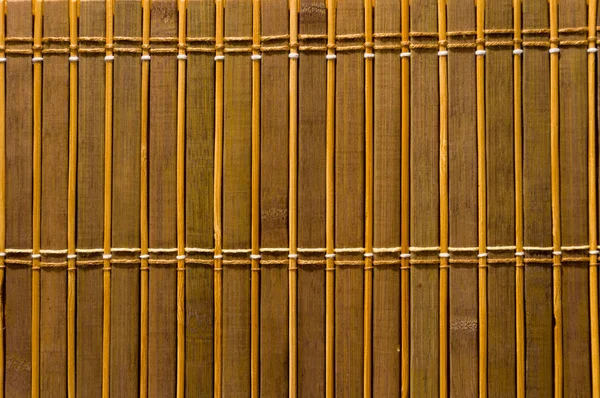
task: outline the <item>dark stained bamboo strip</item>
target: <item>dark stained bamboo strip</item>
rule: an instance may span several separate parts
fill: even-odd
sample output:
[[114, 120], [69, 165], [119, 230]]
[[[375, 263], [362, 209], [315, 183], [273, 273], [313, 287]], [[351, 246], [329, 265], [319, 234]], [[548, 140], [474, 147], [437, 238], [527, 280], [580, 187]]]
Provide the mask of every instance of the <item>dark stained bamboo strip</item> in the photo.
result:
[[176, 393], [178, 398], [182, 398], [185, 393], [185, 343], [186, 339], [185, 320], [185, 287], [185, 275], [186, 269], [185, 262], [186, 256], [185, 252], [186, 242], [185, 232], [186, 226], [185, 201], [186, 131], [185, 127], [186, 113], [186, 69], [187, 57], [186, 53], [187, 15], [187, 0], [178, 0], [177, 4], [178, 10], [178, 36], [177, 97], [177, 163], [176, 167], [177, 191], [176, 205], [177, 219], [177, 371]]
[[514, 164], [515, 186], [515, 235], [516, 249], [515, 253], [516, 261], [515, 277], [516, 327], [515, 333], [516, 341], [516, 398], [525, 398], [525, 327], [524, 264], [524, 247], [523, 198], [523, 121], [522, 116], [523, 112], [522, 91], [522, 34], [521, 30], [522, 22], [522, 0], [513, 0], [513, 6], [514, 44], [513, 57], [513, 70], [514, 80], [513, 87], [514, 103], [513, 107], [514, 113]]
[[68, 170], [67, 225], [67, 275], [68, 279], [67, 284], [67, 319], [67, 393], [69, 398], [75, 397], [76, 368], [75, 335], [76, 313], [75, 309], [76, 301], [76, 260], [77, 256], [75, 252], [76, 243], [76, 210], [77, 206], [76, 195], [77, 190], [78, 110], [78, 26], [79, 4], [78, 0], [69, 0], [69, 35], [70, 39], [69, 66], [69, 131]]
[[335, 332], [334, 328], [335, 320], [335, 275], [334, 254], [335, 236], [335, 142], [335, 88], [336, 56], [335, 51], [336, 37], [336, 0], [327, 0], [326, 4], [327, 8], [327, 72], [326, 137], [326, 166], [325, 170], [326, 180], [326, 274], [326, 310], [325, 345], [325, 396], [331, 398], [335, 393], [334, 342]]
[[259, 317], [260, 305], [260, 217], [261, 147], [261, 62], [262, 56], [260, 52], [261, 36], [261, 0], [252, 0], [252, 37], [253, 49], [251, 58], [252, 62], [251, 138], [251, 244], [251, 296], [250, 300], [251, 310], [251, 362], [250, 366], [251, 378], [251, 398], [259, 398], [260, 376], [260, 355], [259, 350], [260, 334], [260, 321]]
[[[42, 108], [42, 65], [39, 61], [33, 64], [33, 195], [32, 210], [33, 214], [32, 241], [32, 311], [31, 352], [32, 356], [31, 389], [32, 398], [39, 398], [40, 390], [40, 273], [41, 213], [41, 160]], [[42, 42], [42, 0], [36, 0], [33, 4], [33, 18], [34, 22], [33, 31], [34, 38], [33, 43], [33, 60], [42, 58], [41, 50]]]
[[298, 397], [298, 271], [297, 266], [298, 250], [298, 60], [299, 56], [297, 48], [298, 44], [299, 0], [289, 0], [289, 41], [290, 45], [289, 62], [289, 207], [288, 212], [289, 256], [288, 275], [289, 294], [289, 397], [294, 398]]
[[[0, 126], [0, 288], [3, 293], [5, 290], [5, 279], [6, 233], [6, 183], [7, 179], [6, 166], [6, 96], [6, 54], [4, 49], [6, 42], [6, 0], [0, 3], [0, 15], [3, 16], [0, 20]], [[5, 390], [5, 369], [6, 365], [5, 348], [5, 304], [3, 295], [3, 299], [0, 303], [0, 397], [4, 398]]]
[[485, 78], [485, 48], [484, 44], [485, 0], [476, 0], [476, 37], [477, 49], [475, 53], [476, 59], [476, 94], [477, 134], [477, 173], [478, 241], [478, 309], [479, 373], [479, 397], [483, 398], [487, 397], [488, 389], [487, 359], [488, 351], [487, 346], [488, 342], [487, 313], [487, 200], [486, 149], [486, 141]]
[[[410, 297], [409, 249], [410, 237], [410, 138], [410, 64], [409, 57], [403, 56], [401, 62], [401, 78], [402, 82], [401, 97], [401, 203], [401, 293], [401, 397], [408, 397], [410, 381], [409, 361], [410, 311], [409, 303]], [[401, 4], [401, 20], [402, 52], [406, 53], [410, 51], [409, 44], [410, 37], [409, 32], [410, 27], [409, 0], [403, 0]]]
[[553, 273], [553, 311], [554, 319], [553, 326], [554, 383], [554, 396], [558, 398], [562, 397], [563, 391], [563, 375], [562, 304], [561, 233], [560, 164], [559, 99], [559, 60], [558, 35], [558, 0], [550, 0], [549, 5], [550, 37], [550, 127], [551, 175], [552, 219]]
[[110, 398], [110, 370], [111, 326], [111, 262], [112, 254], [111, 250], [112, 240], [112, 204], [113, 180], [112, 170], [113, 162], [113, 84], [114, 72], [113, 68], [114, 54], [113, 48], [114, 44], [114, 34], [113, 21], [114, 15], [113, 0], [105, 0], [105, 34], [106, 38], [105, 73], [105, 98], [104, 121], [104, 199], [103, 206], [104, 210], [103, 263], [103, 311], [102, 354], [102, 398]]
[[215, 70], [215, 126], [214, 183], [214, 197], [213, 201], [214, 209], [214, 317], [214, 398], [221, 398], [223, 390], [222, 381], [223, 367], [223, 302], [222, 298], [223, 292], [223, 282], [222, 241], [223, 237], [222, 226], [223, 155], [224, 93], [224, 56], [223, 52], [224, 40], [224, 0], [215, 0], [215, 16], [216, 20], [215, 43]]
[[596, 1], [589, 1], [587, 13], [588, 21], [588, 47], [587, 52], [588, 74], [588, 138], [588, 234], [590, 262], [589, 260], [589, 290], [590, 332], [591, 340], [590, 345], [591, 367], [591, 389], [592, 397], [596, 398], [600, 397], [600, 361], [598, 307], [598, 258], [597, 219], [596, 144], [596, 74], [596, 55], [598, 50], [596, 44], [596, 33], [597, 5]]
[[449, 292], [448, 274], [449, 256], [448, 248], [449, 244], [449, 207], [448, 196], [449, 184], [448, 173], [449, 169], [448, 162], [448, 76], [447, 23], [446, 0], [438, 0], [438, 26], [439, 48], [438, 54], [439, 60], [439, 92], [440, 120], [439, 125], [440, 137], [439, 141], [440, 155], [439, 165], [440, 213], [440, 245], [439, 314], [439, 378], [439, 393], [441, 398], [448, 397], [448, 376], [449, 370], [448, 333], [448, 324], [449, 312], [448, 308]]
[[373, 13], [374, 5], [371, 0], [365, 0], [364, 7], [365, 51], [364, 57], [365, 69], [365, 185], [365, 224], [364, 243], [365, 251], [364, 256], [365, 260], [364, 271], [364, 314], [363, 339], [364, 343], [363, 366], [363, 397], [371, 397], [373, 392], [372, 376], [373, 350], [373, 333], [372, 329], [373, 319], [373, 205], [374, 198], [373, 193], [374, 187], [373, 176], [374, 137], [373, 132], [374, 97], [373, 88], [373, 66], [374, 61], [373, 44]]
[[148, 205], [148, 134], [150, 74], [149, 52], [150, 42], [150, 27], [151, 19], [150, 0], [142, 0], [142, 61], [141, 84], [140, 137], [140, 256], [141, 263], [140, 268], [141, 275], [140, 286], [140, 349], [139, 353], [140, 379], [139, 383], [140, 397], [146, 397], [148, 393], [148, 356], [149, 312], [148, 294], [149, 286], [148, 252], [149, 238]]

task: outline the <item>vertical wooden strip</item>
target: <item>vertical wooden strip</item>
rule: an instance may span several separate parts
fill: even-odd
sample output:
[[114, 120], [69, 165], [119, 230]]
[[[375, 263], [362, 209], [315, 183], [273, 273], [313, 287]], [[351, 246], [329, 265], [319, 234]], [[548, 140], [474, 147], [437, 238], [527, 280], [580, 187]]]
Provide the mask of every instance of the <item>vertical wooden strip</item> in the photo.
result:
[[[33, 163], [32, 151], [33, 143], [33, 67], [30, 57], [12, 57], [6, 65], [6, 229], [6, 248], [32, 248], [33, 235], [32, 230], [33, 224], [32, 219], [33, 181], [32, 177]], [[6, 396], [32, 396], [32, 391], [32, 307], [32, 272], [29, 266], [15, 265], [7, 265], [5, 289], [5, 379], [4, 392]], [[32, 5], [30, 1], [20, 1], [6, 3], [6, 12], [7, 36], [30, 36], [33, 28]], [[9, 43], [6, 47], [13, 49], [31, 50], [31, 43]]]
[[[438, 75], [437, 37], [412, 37], [413, 43], [434, 45], [432, 49], [421, 49], [415, 48], [410, 51], [410, 99], [411, 103], [410, 112], [411, 131], [410, 140], [410, 243], [416, 247], [435, 247], [439, 245], [440, 232], [439, 149], [440, 109]], [[428, 252], [412, 252], [413, 259], [425, 260], [423, 264], [410, 264], [410, 393], [412, 397], [436, 397], [440, 396], [439, 381], [439, 289], [438, 251], [433, 250]], [[412, 31], [437, 33], [437, 14], [436, 1], [430, 1], [411, 3], [410, 14], [410, 25]]]
[[[326, 237], [326, 186], [325, 182], [326, 152], [325, 146], [327, 86], [326, 58], [320, 52], [301, 52], [299, 62], [298, 105], [298, 247], [303, 248], [324, 248]], [[298, 264], [298, 397], [325, 396], [325, 315], [326, 277], [321, 266], [303, 265], [301, 259], [323, 260], [322, 253], [314, 254], [306, 254], [301, 252]], [[326, 3], [321, 0], [300, 0], [299, 21], [299, 35], [324, 35], [327, 31], [327, 12]], [[301, 44], [311, 44], [315, 42], [301, 40]]]
[[[551, 230], [552, 226], [550, 188], [550, 137], [548, 133], [550, 129], [548, 114], [550, 110], [549, 103], [549, 60], [547, 49], [540, 47], [525, 47], [523, 59], [523, 89], [522, 93], [523, 105], [523, 212], [524, 246], [549, 247], [551, 244]], [[552, 272], [548, 264], [527, 263], [525, 271], [525, 296], [526, 364], [526, 396], [552, 396]], [[523, 29], [548, 29], [548, 2], [545, 0], [523, 1]], [[534, 35], [530, 33], [524, 36], [524, 46], [528, 42], [548, 39], [548, 33]], [[537, 257], [538, 253], [526, 253], [527, 257]], [[548, 261], [548, 257], [544, 256], [543, 260]]]
[[[377, 50], [373, 65], [373, 202], [373, 247], [400, 247], [400, 159], [401, 115], [399, 111], [401, 104], [401, 84], [398, 74], [400, 67], [400, 58], [396, 51]], [[400, 397], [400, 271], [397, 264], [391, 265], [376, 265], [373, 271], [373, 288], [372, 341], [372, 396], [377, 396]], [[399, 32], [401, 15], [397, 0], [378, 0], [367, 4], [374, 7], [374, 34]], [[398, 253], [374, 253], [374, 260], [394, 261], [398, 259]], [[396, 44], [398, 38], [375, 37], [375, 45]]]
[[[451, 48], [448, 58], [448, 137], [449, 207], [450, 211], [449, 226], [450, 246], [455, 247], [475, 247], [478, 242], [478, 191], [477, 120], [475, 116], [477, 108], [476, 58], [472, 48]], [[449, 299], [450, 319], [450, 393], [452, 397], [478, 395], [478, 330], [480, 326], [478, 322], [478, 297], [477, 290], [478, 272], [473, 265], [460, 260], [474, 259], [472, 254], [458, 252], [450, 254], [456, 258], [450, 271]], [[473, 0], [461, 0], [448, 4], [448, 31], [473, 31], [476, 18], [476, 8]], [[449, 36], [450, 44], [472, 42], [474, 35]]]
[[[330, 76], [334, 105], [329, 111], [334, 119], [332, 128], [334, 132], [330, 142], [335, 154], [329, 165], [333, 171], [330, 181], [333, 185], [332, 208], [334, 226], [331, 232], [335, 248], [362, 247], [365, 243], [366, 188], [365, 183], [365, 108], [364, 53], [360, 51], [337, 52], [336, 59], [327, 61], [335, 73]], [[333, 286], [333, 344], [334, 390], [337, 397], [358, 396], [363, 392], [364, 324], [365, 271], [362, 266], [335, 264], [334, 270], [326, 272]], [[365, 32], [364, 0], [347, 0], [333, 5], [335, 35], [341, 35]], [[365, 259], [363, 252], [355, 253], [336, 253], [334, 258], [340, 261], [360, 261]], [[354, 45], [362, 47], [364, 38], [337, 41], [338, 47]]]
[[[227, 249], [247, 250], [251, 247], [252, 219], [252, 77], [252, 61], [249, 52], [226, 53], [224, 89], [223, 192], [223, 246]], [[223, 274], [223, 396], [250, 397], [252, 384], [251, 377], [251, 273], [248, 264], [240, 266], [225, 264]], [[225, 15], [225, 37], [247, 37], [252, 35], [252, 0], [227, 0]], [[228, 47], [247, 47], [251, 43], [247, 39], [241, 42], [226, 42]], [[250, 257], [246, 251], [242, 257], [237, 255], [237, 259], [248, 261]]]
[[336, 56], [335, 52], [336, 36], [336, 0], [326, 0], [327, 12], [327, 86], [326, 119], [326, 163], [325, 167], [326, 189], [326, 223], [325, 227], [326, 235], [326, 310], [325, 345], [325, 394], [326, 398], [332, 398], [335, 393], [335, 360], [334, 356], [335, 336], [335, 267], [334, 263], [335, 255], [334, 251], [335, 239], [335, 131], [335, 118]]
[[75, 356], [75, 338], [76, 272], [76, 260], [77, 256], [75, 252], [76, 243], [76, 213], [77, 203], [76, 199], [77, 185], [77, 167], [78, 133], [77, 129], [78, 117], [78, 27], [79, 0], [69, 0], [69, 79], [69, 125], [68, 176], [67, 217], [67, 319], [67, 393], [70, 398], [75, 396], [76, 369]]
[[[191, 47], [212, 45], [212, 41], [200, 43], [189, 43], [186, 70], [186, 129], [185, 202], [186, 245], [191, 248], [214, 248], [213, 227], [213, 180], [214, 176], [215, 70], [214, 52], [203, 53], [191, 51]], [[186, 267], [185, 309], [186, 313], [185, 374], [186, 394], [190, 396], [213, 396], [214, 302], [212, 263], [200, 265], [188, 263]], [[211, 0], [187, 0], [187, 37], [215, 37], [215, 2]], [[202, 253], [206, 260], [213, 257], [213, 252]], [[187, 257], [200, 255], [188, 251]]]
[[[149, 64], [150, 72], [149, 89], [148, 168], [148, 186], [149, 246], [153, 248], [177, 248], [177, 253], [184, 252], [184, 245], [178, 241], [178, 237], [184, 238], [177, 230], [183, 225], [178, 213], [178, 198], [183, 199], [177, 192], [179, 185], [177, 179], [178, 164], [181, 160], [178, 156], [178, 142], [181, 143], [182, 126], [178, 128], [178, 99], [177, 67], [178, 61], [174, 54], [166, 54], [152, 53], [151, 61], [142, 61]], [[183, 265], [181, 258], [173, 259], [173, 253], [153, 254], [150, 263], [148, 293], [148, 395], [158, 397], [172, 397], [177, 395], [177, 386], [183, 386], [177, 376], [178, 360], [178, 312], [178, 274], [182, 274], [174, 265], [181, 269]], [[150, 26], [152, 47], [157, 50], [166, 45], [153, 42], [153, 37], [178, 37], [177, 28], [177, 0], [153, 0], [150, 9], [151, 18]], [[167, 260], [166, 264], [151, 264], [154, 257], [158, 260]]]
[[6, 166], [7, 155], [6, 148], [6, 80], [6, 55], [5, 50], [7, 1], [0, 1], [0, 62], [0, 94], [0, 397], [4, 398], [5, 390], [5, 371], [6, 367], [5, 346], [5, 283], [5, 278], [6, 270], [5, 266], [6, 234], [6, 183], [7, 179]]
[[176, 181], [177, 189], [176, 207], [177, 219], [177, 338], [177, 376], [176, 394], [178, 398], [183, 398], [185, 393], [185, 338], [186, 334], [185, 325], [185, 274], [186, 270], [185, 263], [185, 248], [186, 244], [185, 237], [186, 224], [185, 219], [185, 172], [186, 132], [185, 127], [186, 113], [186, 64], [187, 57], [186, 53], [187, 31], [186, 18], [187, 0], [178, 0], [177, 4], [178, 10], [178, 53], [177, 58], [178, 62], [177, 71], [177, 150]]
[[[64, 54], [43, 54], [43, 60], [40, 64], [42, 70], [41, 145], [40, 182], [41, 186], [40, 207], [41, 214], [40, 239], [41, 248], [48, 250], [64, 250], [68, 242], [68, 188], [69, 172], [68, 168], [69, 136], [69, 74], [68, 57]], [[39, 394], [50, 395], [67, 396], [68, 392], [68, 289], [67, 272], [63, 266], [56, 268], [44, 268], [40, 273], [40, 333]], [[69, 33], [68, 0], [43, 2], [43, 35], [47, 37], [67, 37]], [[66, 259], [64, 254], [43, 254], [40, 260], [46, 262], [64, 262]], [[66, 43], [48, 42], [43, 48], [66, 48]]]
[[558, 0], [549, 0], [550, 37], [550, 135], [552, 219], [553, 291], [553, 310], [554, 320], [553, 324], [554, 383], [554, 397], [559, 398], [563, 396], [563, 373], [562, 308], [562, 281], [561, 224], [560, 171], [560, 136], [559, 113], [560, 109], [559, 96], [559, 77], [558, 18]]
[[600, 362], [598, 304], [598, 264], [597, 213], [596, 132], [596, 55], [597, 51], [596, 36], [597, 1], [589, 1], [587, 10], [588, 24], [588, 47], [587, 52], [588, 74], [588, 116], [587, 124], [588, 130], [588, 234], [590, 260], [589, 269], [589, 303], [591, 338], [590, 346], [591, 366], [591, 389], [592, 397], [596, 398], [600, 397]]
[[439, 105], [440, 109], [439, 124], [439, 172], [440, 208], [440, 247], [439, 312], [439, 385], [441, 398], [447, 397], [449, 384], [448, 375], [448, 325], [449, 311], [448, 307], [449, 291], [448, 275], [449, 241], [449, 228], [448, 215], [449, 211], [448, 194], [448, 174], [449, 170], [448, 163], [448, 76], [447, 23], [446, 0], [438, 0], [438, 27], [439, 49], [438, 53], [439, 61]]
[[[111, 231], [112, 246], [116, 248], [139, 247], [141, 240], [141, 214], [140, 210], [141, 166], [140, 158], [141, 148], [140, 136], [142, 119], [134, 116], [141, 113], [142, 64], [138, 53], [116, 53], [115, 57], [114, 70], [114, 82], [128, 82], [127, 88], [120, 85], [114, 88], [113, 141], [113, 172]], [[138, 396], [140, 392], [140, 363], [141, 311], [140, 273], [139, 266], [135, 261], [139, 261], [139, 249], [131, 252], [113, 252], [114, 258], [111, 273], [111, 293], [110, 396]], [[142, 8], [139, 1], [131, 0], [116, 0], [114, 4], [115, 17], [114, 22], [114, 36], [140, 37], [142, 30]], [[119, 47], [140, 47], [140, 42], [133, 43], [118, 43]], [[130, 263], [119, 262], [124, 260], [130, 261]]]
[[[260, 246], [264, 248], [287, 248], [289, 243], [288, 220], [292, 216], [288, 208], [289, 184], [289, 160], [288, 143], [289, 133], [288, 98], [291, 108], [293, 99], [290, 95], [288, 59], [289, 53], [282, 51], [269, 51], [262, 54], [261, 68], [260, 121], [261, 136], [260, 145]], [[276, 264], [261, 264], [260, 279], [260, 396], [290, 396], [291, 392], [289, 368], [292, 359], [289, 351], [290, 333], [289, 325], [290, 308], [289, 271], [286, 263], [288, 259], [286, 251], [270, 253], [261, 253], [262, 259], [276, 261]], [[288, 12], [288, 1], [272, 0], [263, 0], [261, 4], [261, 29], [263, 37], [263, 44], [267, 46], [277, 46], [287, 44], [291, 16]], [[277, 36], [282, 39], [265, 41], [264, 36], [270, 37]], [[297, 0], [295, 0], [296, 22], [297, 28]]]
[[[584, 246], [588, 244], [589, 235], [588, 224], [588, 162], [585, 155], [588, 148], [587, 119], [585, 113], [587, 98], [585, 69], [587, 65], [585, 48], [564, 46], [560, 49], [559, 84], [559, 116], [560, 201], [561, 205], [560, 232], [562, 246]], [[562, 268], [562, 307], [563, 327], [562, 334], [564, 387], [562, 392], [566, 396], [591, 396], [590, 320], [589, 305], [589, 261], [571, 261], [567, 257], [588, 254], [589, 250], [565, 253]], [[564, 0], [560, 5], [558, 11], [558, 25], [564, 29], [581, 27], [587, 16], [586, 2]], [[562, 31], [560, 35], [560, 41], [579, 40], [586, 38], [585, 32], [572, 33]]]
[[104, 234], [103, 239], [103, 305], [102, 336], [102, 398], [110, 398], [110, 368], [111, 328], [111, 261], [112, 255], [111, 251], [112, 239], [112, 215], [113, 167], [113, 113], [114, 43], [113, 35], [114, 31], [114, 0], [105, 0], [105, 34], [106, 38], [105, 51], [105, 97], [104, 120], [104, 196], [103, 201], [104, 215], [103, 230]]
[[251, 375], [251, 398], [259, 398], [260, 375], [259, 371], [260, 361], [259, 349], [260, 335], [260, 321], [259, 317], [260, 301], [260, 210], [261, 142], [261, 61], [262, 57], [260, 48], [261, 42], [261, 0], [252, 0], [252, 84], [251, 115], [251, 217], [251, 295], [250, 299], [251, 313], [251, 345], [250, 349], [251, 359], [250, 369]]

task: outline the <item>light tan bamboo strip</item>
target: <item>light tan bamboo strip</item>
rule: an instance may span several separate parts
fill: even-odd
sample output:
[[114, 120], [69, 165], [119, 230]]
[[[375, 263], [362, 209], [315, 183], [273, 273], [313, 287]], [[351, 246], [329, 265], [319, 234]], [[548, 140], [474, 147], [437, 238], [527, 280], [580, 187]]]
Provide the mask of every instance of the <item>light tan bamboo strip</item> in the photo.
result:
[[553, 256], [553, 297], [554, 327], [554, 394], [555, 398], [561, 398], [563, 393], [563, 364], [562, 341], [562, 274], [561, 263], [560, 194], [559, 132], [559, 82], [558, 15], [558, 0], [550, 0], [549, 14], [550, 18], [550, 51], [557, 51], [550, 53], [550, 103], [551, 107], [550, 122], [551, 150], [551, 180], [552, 214]]
[[[447, 56], [439, 56], [439, 62], [440, 124], [439, 143], [440, 147], [439, 170], [440, 212], [440, 254], [448, 253], [449, 239], [448, 235], [449, 229], [448, 216], [449, 212], [448, 205], [448, 85]], [[439, 303], [439, 392], [441, 398], [448, 397], [448, 268], [449, 264], [447, 256], [440, 256]], [[438, 0], [438, 17], [439, 51], [447, 51], [446, 0]]]
[[326, 352], [326, 398], [333, 398], [335, 385], [334, 350], [335, 294], [335, 269], [334, 258], [335, 202], [335, 172], [334, 168], [335, 156], [335, 82], [336, 74], [335, 49], [336, 39], [335, 35], [336, 29], [336, 0], [326, 0], [327, 12], [327, 33], [328, 37], [327, 44], [327, 91], [326, 114], [326, 250]]
[[[69, 398], [75, 397], [75, 373], [76, 369], [75, 364], [76, 359], [75, 342], [76, 269], [76, 199], [77, 167], [78, 107], [78, 62], [69, 62], [69, 142], [68, 165], [67, 230], [67, 278], [68, 290], [67, 299], [67, 391]], [[79, 0], [69, 0], [70, 61], [78, 56], [77, 50], [78, 42], [78, 14]]]
[[259, 336], [260, 321], [259, 317], [260, 305], [260, 160], [260, 138], [261, 132], [260, 128], [261, 100], [260, 96], [261, 86], [261, 61], [260, 57], [261, 29], [261, 0], [253, 0], [252, 17], [253, 32], [252, 71], [251, 148], [251, 179], [251, 280], [251, 398], [258, 398], [260, 381], [259, 369], [260, 365]]
[[[513, 0], [514, 50], [513, 60], [514, 78], [514, 132], [515, 196], [515, 224], [516, 252], [524, 253], [523, 222], [523, 155], [522, 132], [522, 57], [519, 53], [522, 49], [521, 21], [522, 17], [521, 0]], [[525, 398], [525, 325], [524, 312], [525, 308], [524, 297], [524, 259], [522, 255], [516, 256], [515, 282], [516, 286], [516, 356], [517, 398]]]
[[[486, 239], [487, 235], [486, 162], [485, 89], [485, 61], [484, 56], [476, 55], [476, 74], [477, 128], [478, 185], [478, 251], [479, 255], [478, 280], [479, 350], [479, 397], [483, 398], [487, 397], [487, 268], [487, 243]], [[476, 0], [476, 21], [477, 51], [485, 51], [484, 23], [485, 9], [485, 0]]]
[[222, 320], [222, 268], [223, 264], [222, 257], [222, 186], [223, 164], [223, 119], [224, 115], [223, 104], [224, 62], [223, 56], [224, 38], [224, 0], [215, 0], [216, 16], [215, 48], [216, 50], [215, 63], [215, 132], [214, 167], [214, 196], [213, 201], [214, 207], [214, 308], [214, 398], [221, 398], [222, 394]]
[[[588, 129], [588, 218], [589, 248], [597, 248], [597, 208], [596, 155], [596, 102], [595, 98], [596, 92], [596, 33], [597, 1], [588, 1]], [[596, 249], [589, 252], [590, 259], [589, 278], [590, 300], [591, 355], [592, 373], [592, 397], [600, 398], [600, 367], [598, 305], [598, 251]]]
[[[402, 81], [401, 100], [402, 104], [401, 117], [401, 243], [401, 253], [406, 256], [401, 256], [401, 373], [401, 396], [405, 398], [409, 395], [410, 371], [409, 341], [410, 331], [410, 287], [409, 258], [405, 255], [409, 253], [410, 235], [409, 237], [410, 218], [409, 214], [410, 210], [410, 57], [401, 57], [401, 77]], [[410, 0], [401, 0], [401, 19], [402, 53], [410, 52], [410, 17], [409, 10]]]
[[[140, 292], [141, 296], [140, 329], [140, 397], [146, 397], [148, 393], [148, 291], [149, 287], [148, 250], [148, 156], [148, 125], [149, 103], [149, 80], [150, 66], [149, 61], [142, 61], [141, 104], [140, 158], [140, 257], [141, 261], [140, 270]], [[150, 0], [142, 0], [142, 56], [149, 56], [150, 39]]]
[[373, 76], [373, 56], [368, 54], [373, 54], [373, 12], [374, 4], [372, 0], [364, 0], [365, 35], [365, 231], [364, 284], [364, 347], [363, 370], [363, 397], [368, 398], [372, 397], [372, 355], [373, 343], [372, 339], [373, 333], [372, 329], [373, 313], [373, 256], [365, 254], [373, 254], [373, 205], [374, 151], [373, 117], [374, 109]]
[[179, 41], [178, 46], [177, 115], [177, 164], [176, 168], [177, 188], [177, 293], [177, 371], [176, 394], [178, 398], [183, 398], [185, 393], [185, 338], [186, 334], [185, 325], [185, 210], [185, 166], [186, 134], [185, 128], [186, 108], [186, 33], [186, 22], [187, 0], [178, 0], [178, 33]]
[[114, 57], [113, 50], [113, 0], [106, 0], [105, 4], [106, 42], [105, 83], [105, 121], [104, 152], [104, 207], [103, 266], [103, 313], [102, 358], [102, 397], [106, 398], [110, 397], [110, 352], [111, 330], [111, 266], [112, 204], [112, 147], [113, 131], [112, 127], [113, 119], [113, 63], [109, 57]]
[[289, 282], [289, 398], [297, 398], [298, 381], [297, 368], [298, 362], [297, 329], [298, 306], [297, 301], [297, 257], [298, 253], [297, 240], [298, 227], [297, 223], [298, 177], [298, 53], [297, 49], [298, 43], [298, 18], [299, 0], [289, 0], [289, 9], [290, 17], [289, 21], [290, 43], [289, 68]]
[[[5, 92], [6, 66], [5, 61], [0, 64], [0, 289], [5, 292], [5, 265], [6, 233], [6, 96]], [[0, 398], [4, 398], [5, 382], [5, 341], [4, 300], [0, 300]], [[6, 55], [4, 49], [6, 41], [6, 17], [0, 18], [0, 57], [5, 59]], [[0, 2], [0, 16], [6, 16], [6, 0]]]
[[[32, 364], [31, 376], [32, 380], [32, 398], [38, 398], [40, 393], [39, 389], [40, 385], [40, 261], [41, 225], [41, 154], [42, 92], [42, 62], [34, 62], [33, 67], [33, 196], [32, 209], [33, 213], [32, 240]], [[33, 0], [34, 37], [32, 49], [34, 58], [41, 59], [42, 55], [41, 51], [42, 46], [43, 0]]]

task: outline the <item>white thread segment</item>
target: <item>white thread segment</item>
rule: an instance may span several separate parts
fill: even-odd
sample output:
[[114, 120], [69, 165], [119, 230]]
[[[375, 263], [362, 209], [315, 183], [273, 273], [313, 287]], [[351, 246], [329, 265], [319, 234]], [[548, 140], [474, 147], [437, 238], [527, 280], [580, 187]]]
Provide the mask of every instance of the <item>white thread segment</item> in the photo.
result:
[[485, 258], [489, 255], [486, 253], [480, 253], [476, 256], [479, 258]]
[[476, 56], [485, 56], [486, 54], [486, 50], [476, 50], [475, 53]]
[[221, 254], [217, 255], [214, 255], [214, 259], [223, 259], [223, 255], [219, 255]]
[[330, 254], [325, 254], [325, 258], [327, 259], [331, 258], [335, 258], [335, 253], [328, 253]]
[[298, 258], [298, 254], [290, 254], [289, 253], [288, 258], [292, 259], [296, 259]]
[[375, 255], [372, 253], [364, 253], [364, 257], [369, 258], [371, 258]]
[[525, 253], [523, 252], [515, 252], [515, 256], [518, 257], [524, 257], [525, 255]]
[[448, 253], [439, 253], [439, 257], [442, 258], [449, 258], [450, 256], [450, 254]]
[[259, 260], [261, 259], [261, 255], [259, 254], [251, 254], [250, 257], [250, 259], [255, 260]]
[[178, 54], [177, 57], [178, 60], [187, 60], [187, 55], [185, 54]]
[[598, 51], [599, 50], [595, 47], [591, 47], [593, 48], [588, 48], [587, 51], [587, 53], [597, 53]]
[[7, 62], [7, 58], [5, 57], [0, 57], [0, 63], [5, 63]]
[[401, 253], [400, 256], [401, 259], [406, 258], [410, 258], [411, 256], [411, 254], [409, 253]]
[[400, 55], [401, 58], [409, 57], [411, 56], [411, 52], [401, 52]]
[[326, 57], [327, 60], [335, 60], [337, 58], [335, 54], [327, 54]]
[[110, 62], [114, 61], [115, 57], [112, 55], [108, 55], [104, 57], [105, 62]]
[[77, 254], [68, 254], [67, 257], [67, 259], [75, 259], [77, 258]]
[[43, 57], [33, 57], [32, 59], [32, 63], [36, 63], [41, 62], [43, 61]]
[[558, 256], [562, 255], [562, 251], [554, 251], [553, 250], [552, 255]]
[[366, 53], [365, 51], [364, 56], [365, 59], [370, 58], [374, 58], [375, 56], [375, 54], [373, 53]]
[[590, 250], [589, 253], [589, 255], [598, 255], [600, 252], [597, 250]]
[[263, 59], [261, 58], [263, 57], [259, 54], [255, 54], [251, 55], [251, 60], [256, 61]]
[[0, 252], [0, 257], [6, 257], [6, 253], [4, 252]]
[[514, 49], [513, 51], [513, 55], [517, 55], [519, 56], [523, 54], [523, 50], [521, 49]]
[[557, 53], [561, 52], [560, 51], [560, 48], [556, 47], [557, 48], [550, 48], [549, 51], [550, 54]]
[[448, 51], [446, 50], [442, 50], [437, 52], [438, 56], [448, 56]]
[[223, 55], [216, 55], [214, 58], [215, 61], [221, 61], [225, 59], [225, 56]]
[[298, 59], [299, 57], [299, 53], [289, 53], [288, 57], [291, 59]]
[[186, 255], [177, 255], [176, 258], [178, 260], [184, 260], [186, 259]]
[[141, 259], [147, 259], [149, 258], [149, 254], [142, 254], [138, 257]]
[[68, 62], [77, 62], [79, 61], [79, 57], [77, 56], [69, 56], [68, 60], [70, 61]]
[[112, 254], [103, 254], [102, 257], [104, 260], [108, 260], [112, 259]]
[[149, 55], [142, 55], [141, 58], [142, 61], [149, 61], [151, 60], [151, 56]]
[[32, 254], [31, 257], [33, 259], [37, 259], [41, 258], [41, 254]]

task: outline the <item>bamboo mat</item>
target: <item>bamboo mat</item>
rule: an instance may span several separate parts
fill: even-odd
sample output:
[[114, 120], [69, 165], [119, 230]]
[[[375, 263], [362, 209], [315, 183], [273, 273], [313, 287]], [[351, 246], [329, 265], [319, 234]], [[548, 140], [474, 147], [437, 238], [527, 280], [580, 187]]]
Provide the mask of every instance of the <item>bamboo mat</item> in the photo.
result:
[[289, 0], [31, 0], [0, 1], [0, 95], [0, 396], [303, 397], [525, 397], [600, 396], [600, 356], [598, 318], [598, 73], [596, 62], [600, 19], [596, 3], [579, 0], [452, 0]]

